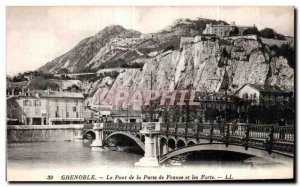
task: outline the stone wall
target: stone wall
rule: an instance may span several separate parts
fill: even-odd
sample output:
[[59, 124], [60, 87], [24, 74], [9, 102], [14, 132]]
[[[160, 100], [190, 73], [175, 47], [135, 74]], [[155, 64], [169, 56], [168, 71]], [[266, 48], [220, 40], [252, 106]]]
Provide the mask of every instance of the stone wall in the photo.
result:
[[83, 127], [83, 125], [46, 125], [42, 126], [38, 125], [8, 125], [7, 128], [7, 142], [33, 142], [54, 141], [72, 141], [79, 137], [79, 138], [83, 136], [81, 132]]

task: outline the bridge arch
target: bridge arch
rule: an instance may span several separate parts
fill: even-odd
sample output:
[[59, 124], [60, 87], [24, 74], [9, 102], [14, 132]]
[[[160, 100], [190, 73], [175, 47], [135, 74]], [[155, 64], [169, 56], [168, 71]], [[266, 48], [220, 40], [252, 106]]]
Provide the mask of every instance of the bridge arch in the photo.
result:
[[166, 154], [168, 151], [168, 138], [164, 136], [163, 136], [161, 137], [160, 137], [159, 141], [160, 151], [160, 155]]
[[187, 144], [185, 140], [181, 138], [177, 139], [177, 147], [178, 149], [186, 146]]
[[177, 144], [177, 142], [175, 138], [170, 137], [169, 139], [168, 137], [167, 145], [168, 143], [168, 147], [172, 150], [174, 150], [176, 148]]
[[114, 136], [118, 135], [122, 135], [127, 137], [135, 141], [136, 144], [144, 151], [145, 151], [145, 144], [138, 138], [134, 135], [126, 132], [114, 132], [112, 133], [108, 136], [105, 138], [105, 141], [111, 137]]
[[190, 140], [187, 140], [187, 146], [196, 145], [197, 143], [197, 141], [192, 139], [188, 139]]
[[93, 139], [95, 139], [96, 135], [94, 131], [92, 130], [88, 130], [86, 131], [85, 131], [83, 135], [83, 139], [89, 139], [89, 137]]
[[171, 151], [170, 152], [166, 154], [161, 156], [159, 162], [162, 163], [171, 158], [175, 156], [190, 152], [199, 151], [211, 150], [222, 151], [226, 151], [242, 153], [259, 157], [274, 160], [274, 161], [288, 165], [293, 164], [293, 155], [277, 152], [272, 152], [270, 155], [267, 150], [257, 148], [253, 148], [249, 147], [246, 151], [245, 147], [237, 145], [229, 145], [227, 148], [225, 144], [219, 143], [215, 143], [211, 144], [207, 143], [205, 144], [199, 144], [185, 147]]
[[140, 133], [136, 133], [135, 136], [136, 137], [141, 140], [142, 136]]

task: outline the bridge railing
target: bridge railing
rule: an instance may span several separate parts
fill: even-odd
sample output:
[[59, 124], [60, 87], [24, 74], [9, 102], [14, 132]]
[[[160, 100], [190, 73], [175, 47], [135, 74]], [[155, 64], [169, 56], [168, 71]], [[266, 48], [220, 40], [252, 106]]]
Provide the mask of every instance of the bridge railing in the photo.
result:
[[292, 126], [283, 126], [285, 127], [278, 126], [274, 126], [273, 139], [275, 141], [281, 142], [285, 142], [294, 143], [294, 142], [295, 136], [294, 138], [295, 128]]
[[104, 126], [104, 130], [122, 131], [135, 131], [137, 132], [141, 130], [142, 126], [140, 123], [105, 123]]
[[[294, 134], [294, 126], [288, 126], [268, 125], [246, 124], [239, 123], [235, 124], [229, 123], [225, 124], [211, 123], [213, 124], [176, 123], [169, 127], [162, 123], [162, 135], [190, 138], [201, 139], [207, 139], [211, 141], [219, 141], [228, 142], [230, 138], [235, 140], [239, 139], [243, 139], [243, 142], [248, 142], [248, 140], [252, 140], [266, 142], [270, 145], [272, 145], [275, 143], [286, 143], [293, 144], [295, 139]], [[142, 123], [104, 123], [104, 130], [121, 131], [139, 132], [142, 128]]]
[[272, 125], [254, 125], [250, 124], [248, 128], [249, 128], [249, 138], [264, 139], [268, 138], [272, 127]]

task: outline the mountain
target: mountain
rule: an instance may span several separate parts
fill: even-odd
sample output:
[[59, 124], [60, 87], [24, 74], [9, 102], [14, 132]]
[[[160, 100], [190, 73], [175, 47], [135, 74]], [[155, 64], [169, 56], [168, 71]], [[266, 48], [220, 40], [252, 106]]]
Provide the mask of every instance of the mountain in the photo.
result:
[[[215, 38], [199, 37], [205, 28], [206, 24], [212, 23], [215, 24], [221, 23], [228, 24], [227, 22], [198, 18], [196, 20], [184, 19], [179, 19], [159, 32], [153, 33], [143, 34], [137, 31], [124, 29], [122, 26], [114, 25], [107, 27], [94, 36], [84, 39], [72, 49], [68, 52], [48, 63], [39, 69], [39, 71], [51, 73], [56, 73], [65, 68], [71, 72], [95, 72], [101, 70], [102, 74], [89, 80], [85, 80], [82, 84], [89, 97], [85, 103], [89, 105], [100, 103], [99, 96], [104, 94], [104, 98], [110, 96], [103, 90], [111, 90], [125, 87], [130, 90], [143, 89], [150, 89], [150, 74], [152, 71], [153, 77], [153, 87], [156, 89], [172, 90], [177, 89], [191, 89], [203, 91], [219, 91], [225, 76], [225, 66], [227, 70], [229, 82], [229, 93], [233, 94], [244, 85], [249, 83], [256, 84], [261, 84], [276, 85], [286, 90], [293, 90], [294, 84], [294, 78], [295, 56], [293, 38], [282, 40], [275, 39], [257, 38], [249, 36], [225, 38]], [[192, 41], [180, 47], [181, 37], [188, 37]], [[114, 68], [116, 67], [121, 68], [116, 71], [108, 68]]]
[[38, 69], [38, 71], [50, 73], [57, 73], [61, 69], [65, 68], [69, 70], [69, 71], [73, 73], [78, 72], [85, 72], [91, 64], [87, 64], [92, 60], [94, 60], [95, 55], [99, 54], [107, 49], [107, 43], [111, 42], [114, 38], [133, 38], [138, 37], [142, 34], [140, 32], [132, 30], [128, 30], [123, 27], [119, 25], [112, 25], [105, 28], [99, 32], [95, 35], [87, 38], [81, 41], [72, 49], [66, 53], [53, 60], [49, 62], [45, 65]]
[[145, 34], [146, 37], [142, 37], [140, 32], [133, 30], [128, 30], [119, 25], [112, 25], [105, 28], [96, 34], [81, 41], [71, 50], [48, 63], [37, 70], [46, 73], [57, 73], [62, 69], [68, 69], [70, 73], [83, 72], [95, 72], [100, 69], [114, 67], [120, 67], [120, 65], [127, 65], [144, 63], [144, 60], [148, 58], [148, 54], [152, 52], [159, 52], [168, 48], [179, 49], [180, 37], [183, 36], [194, 36], [202, 33], [207, 23], [211, 23], [215, 24], [220, 23], [228, 24], [225, 22], [199, 18], [198, 20], [180, 19], [176, 20], [173, 24], [169, 26], [157, 33]]

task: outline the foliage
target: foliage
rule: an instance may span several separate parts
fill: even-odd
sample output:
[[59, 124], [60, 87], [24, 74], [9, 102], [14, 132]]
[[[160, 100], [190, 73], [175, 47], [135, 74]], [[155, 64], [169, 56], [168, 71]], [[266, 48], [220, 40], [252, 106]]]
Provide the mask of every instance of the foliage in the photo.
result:
[[272, 29], [270, 28], [266, 28], [264, 29], [259, 31], [259, 36], [265, 38], [269, 38], [274, 39], [283, 40], [286, 38], [282, 35], [277, 33]]
[[24, 74], [20, 74], [20, 72], [18, 75], [13, 77], [12, 80], [13, 82], [17, 82], [26, 81], [27, 80], [24, 76]]
[[171, 45], [167, 47], [162, 51], [165, 52], [170, 50], [174, 50], [176, 48], [172, 45]]
[[70, 71], [66, 68], [63, 68], [59, 70], [58, 73], [59, 74], [68, 74], [69, 72]]
[[32, 75], [33, 79], [35, 77], [41, 77], [45, 79], [53, 79], [55, 78], [53, 74], [50, 74], [38, 71], [26, 71], [28, 72], [20, 73], [16, 76], [14, 76], [11, 80], [14, 82], [26, 81], [28, 79], [24, 76], [28, 76]]
[[59, 85], [51, 81], [52, 80], [45, 79], [42, 77], [38, 77], [34, 79], [33, 79], [29, 85], [28, 88], [31, 90], [47, 90], [45, 89], [49, 88], [53, 90], [59, 90]]
[[295, 110], [294, 112], [293, 107], [288, 106], [272, 105], [253, 105], [248, 108], [249, 123], [250, 122], [251, 123], [268, 124], [275, 124], [279, 121], [281, 117], [285, 118], [291, 124], [295, 117]]
[[279, 47], [276, 45], [271, 46], [270, 49], [276, 52], [276, 54], [275, 54], [277, 57], [282, 56], [286, 58], [290, 67], [293, 67], [291, 68], [295, 69], [295, 49], [289, 45], [288, 44], [284, 44]]
[[235, 36], [239, 35], [239, 31], [238, 27], [234, 26], [232, 30], [229, 32], [229, 36]]
[[250, 27], [252, 28], [248, 28], [243, 31], [242, 35], [257, 35], [258, 33], [258, 29], [255, 27]]

